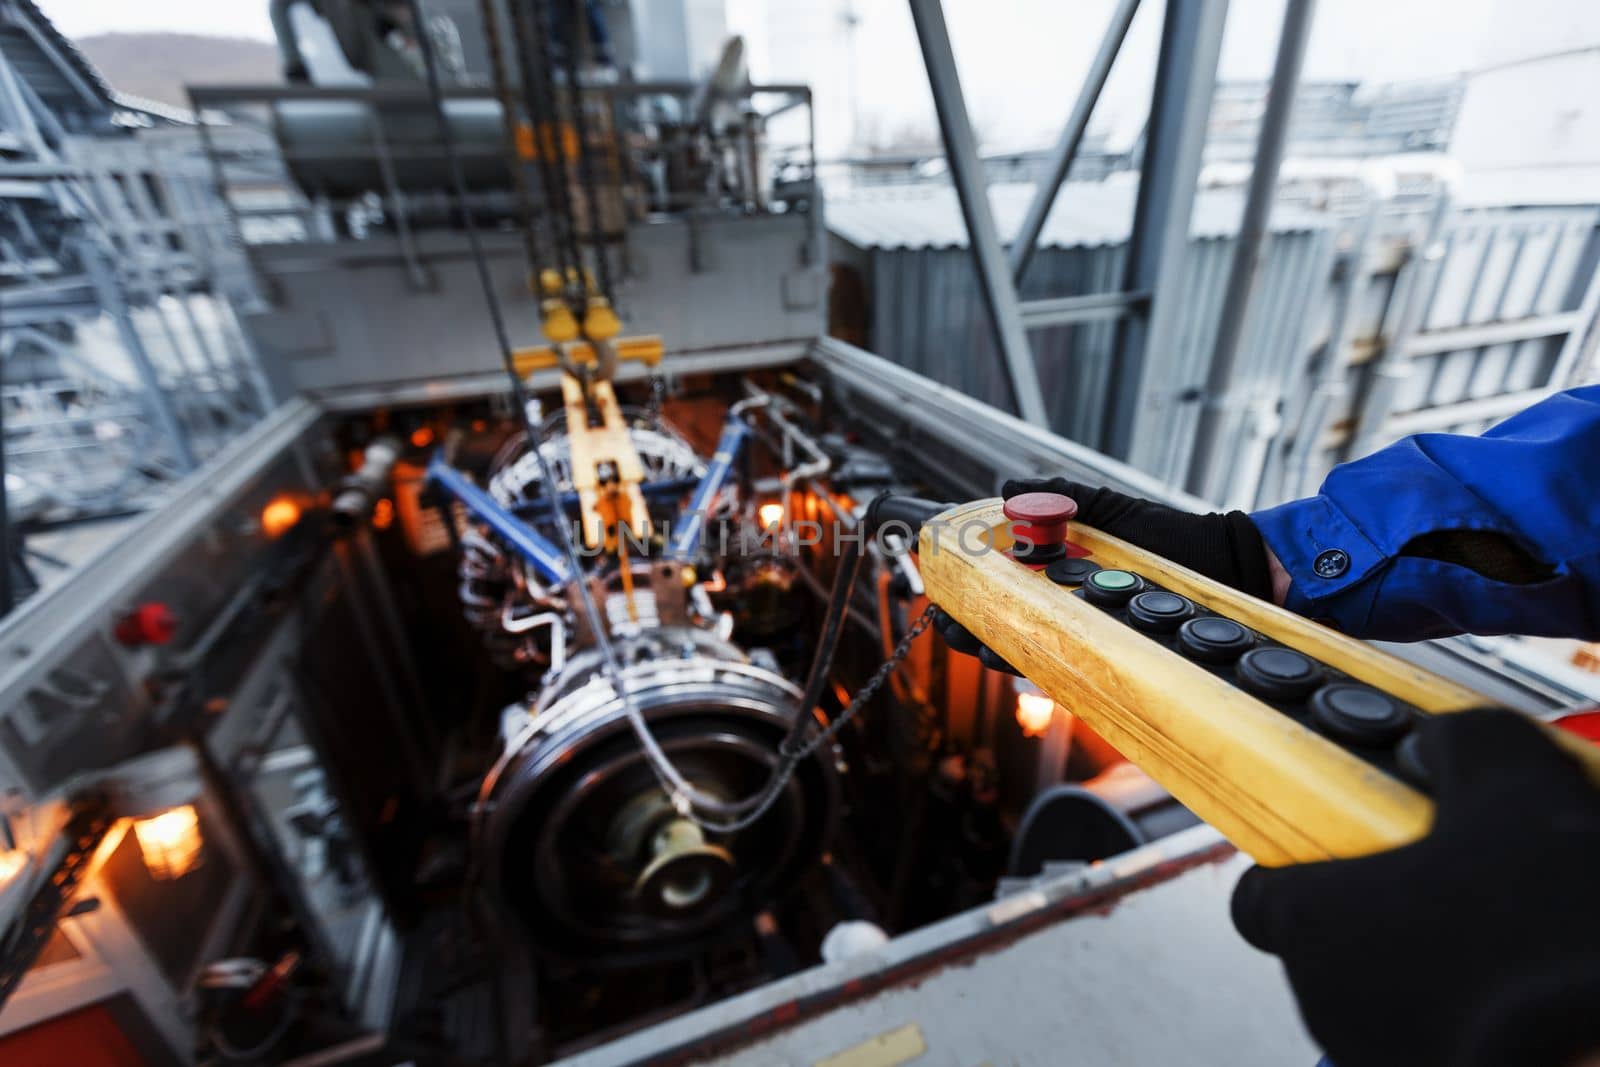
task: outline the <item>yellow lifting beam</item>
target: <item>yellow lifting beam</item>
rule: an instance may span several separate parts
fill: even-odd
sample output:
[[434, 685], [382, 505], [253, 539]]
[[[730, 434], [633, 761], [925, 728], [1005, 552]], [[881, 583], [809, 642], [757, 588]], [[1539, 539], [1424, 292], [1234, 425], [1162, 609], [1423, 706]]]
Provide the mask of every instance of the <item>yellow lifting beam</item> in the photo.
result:
[[[561, 353], [565, 353], [570, 362], [578, 366], [598, 364], [599, 358], [596, 345], [583, 341], [574, 341], [561, 346], [539, 345], [516, 349], [513, 354], [514, 367], [520, 376], [525, 377], [537, 371], [553, 369], [562, 366]], [[664, 354], [664, 342], [657, 334], [629, 337], [623, 337], [610, 342], [619, 361], [641, 362], [648, 366], [658, 366]]]

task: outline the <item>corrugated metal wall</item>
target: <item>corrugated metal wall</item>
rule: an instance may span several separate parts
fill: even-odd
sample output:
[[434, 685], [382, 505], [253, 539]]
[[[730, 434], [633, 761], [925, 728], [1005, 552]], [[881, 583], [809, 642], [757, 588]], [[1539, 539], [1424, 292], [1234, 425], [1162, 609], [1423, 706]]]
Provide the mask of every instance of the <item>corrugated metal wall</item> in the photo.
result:
[[[1015, 408], [997, 355], [969, 255], [964, 248], [870, 249], [866, 258], [871, 309], [870, 348], [933, 379], [1008, 411]], [[1272, 234], [1263, 255], [1261, 288], [1242, 342], [1241, 374], [1278, 385], [1305, 371], [1309, 326], [1329, 270], [1333, 236], [1326, 231], [1306, 229]], [[1053, 431], [1093, 447], [1102, 447], [1113, 433], [1110, 372], [1118, 324], [1107, 321], [1038, 329], [1029, 332]], [[1232, 238], [1208, 236], [1191, 241], [1183, 282], [1184, 323], [1177, 351], [1152, 359], [1152, 373], [1161, 373], [1175, 395], [1203, 386], [1233, 244]], [[1023, 299], [1115, 291], [1121, 286], [1126, 245], [1117, 243], [1043, 248], [1037, 254], [1021, 289]], [[1175, 458], [1194, 431], [1194, 413], [1185, 409], [1175, 423], [1168, 451]]]
[[[1551, 375], [1576, 368], [1556, 366], [1572, 334], [1561, 330], [1560, 314], [1581, 312], [1586, 296], [1592, 304], [1600, 211], [1592, 208], [1470, 210], [1457, 217], [1430, 272], [1433, 276], [1420, 329], [1409, 339], [1409, 373], [1393, 400], [1392, 415], [1415, 413], [1551, 385]], [[1528, 330], [1551, 330], [1534, 336], [1495, 341], [1490, 325], [1530, 323]], [[1434, 426], [1458, 432], [1479, 429], [1473, 417], [1457, 422], [1445, 419]]]
[[[1393, 219], [1365, 258], [1356, 286], [1353, 325], [1345, 338], [1330, 411], [1294, 425], [1275, 461], [1292, 452], [1300, 434], [1315, 435], [1302, 460], [1269, 472], [1262, 503], [1292, 498], [1312, 491], [1331, 467], [1416, 432], [1477, 433], [1553, 391], [1573, 385], [1594, 369], [1600, 289], [1600, 207], [1480, 208], [1449, 213], [1436, 234], [1413, 229], [1397, 237]], [[1329, 304], [1339, 299], [1337, 280], [1329, 288]]]
[[[1600, 207], [1454, 209], [1413, 201], [1377, 204], [1364, 242], [1360, 219], [1330, 220], [1326, 227], [1281, 226], [1268, 239], [1242, 343], [1236, 386], [1250, 403], [1228, 429], [1236, 469], [1214, 473], [1203, 486], [1183, 484], [1234, 241], [1213, 228], [1191, 240], [1180, 291], [1183, 321], [1175, 351], [1149, 354], [1147, 391], [1160, 399], [1159, 440], [1143, 450], [1141, 466], [1166, 482], [1238, 507], [1264, 506], [1313, 492], [1329, 468], [1420, 429], [1474, 433], [1567, 384], [1595, 362], [1600, 333], [1593, 328], [1600, 305]], [[856, 247], [845, 242], [841, 257], [862, 273], [870, 303], [870, 348], [904, 366], [1005, 410], [1014, 410], [966, 248], [948, 245]], [[1031, 331], [1030, 336], [1053, 431], [1100, 449], [1114, 433], [1111, 370], [1118, 325], [1105, 321]], [[1114, 241], [1041, 247], [1021, 289], [1024, 300], [1113, 291], [1120, 287], [1126, 244]]]

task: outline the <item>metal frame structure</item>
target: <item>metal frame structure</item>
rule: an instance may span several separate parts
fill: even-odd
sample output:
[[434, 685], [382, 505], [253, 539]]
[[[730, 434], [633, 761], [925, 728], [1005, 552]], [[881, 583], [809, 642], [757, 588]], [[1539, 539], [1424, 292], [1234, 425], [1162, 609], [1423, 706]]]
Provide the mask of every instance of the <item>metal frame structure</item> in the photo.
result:
[[[1094, 107], [1137, 10], [1137, 0], [1123, 0], [1113, 12], [1102, 41], [1052, 155], [1045, 182], [1040, 183], [1008, 257], [1002, 248], [988, 206], [983, 176], [939, 0], [910, 0], [942, 131], [951, 175], [967, 226], [971, 253], [1019, 413], [1037, 426], [1046, 424], [1038, 374], [1026, 336], [1027, 329], [1112, 318], [1124, 322], [1115, 373], [1122, 383], [1118, 403], [1155, 419], [1139, 400], [1146, 391], [1146, 352], [1162, 352], [1177, 321], [1161, 297], [1181, 268], [1227, 8], [1226, 0], [1168, 0], [1141, 166], [1141, 178], [1123, 292], [1025, 302], [1018, 300], [1015, 289], [1034, 253], [1040, 233], [1074, 159]], [[1135, 453], [1140, 433], [1098, 443], [1117, 456]], [[1274, 96], [1293, 96], [1275, 84]]]
[[219, 221], [197, 139], [176, 114], [143, 112], [117, 98], [30, 5], [0, 5], [0, 120], [16, 154], [0, 166], [0, 316], [5, 328], [0, 350], [7, 373], [1, 393], [13, 490], [5, 518], [31, 528], [114, 515], [141, 507], [268, 410], [273, 402], [231, 304], [250, 295], [247, 276]]
[[[1016, 294], [1136, 11], [1137, 0], [1119, 0], [1008, 254], [1000, 245], [938, 0], [910, 0], [987, 319], [1018, 414], [1035, 426], [1048, 424], [1039, 409], [1041, 375], [1027, 331], [1111, 320], [1118, 324], [1104, 393], [1108, 414], [1084, 442], [1209, 501], [1249, 507], [1310, 491], [1333, 460], [1354, 458], [1407, 433], [1429, 430], [1475, 431], [1581, 379], [1600, 347], [1600, 281], [1576, 279], [1570, 291], [1554, 292], [1578, 265], [1600, 256], [1600, 237], [1579, 206], [1532, 220], [1532, 209], [1489, 219], [1455, 205], [1447, 166], [1434, 173], [1429, 220], [1417, 231], [1415, 193], [1401, 197], [1391, 174], [1380, 191], [1368, 188], [1363, 211], [1338, 225], [1355, 247], [1332, 258], [1330, 325], [1325, 335], [1262, 325], [1266, 302], [1280, 287], [1260, 271], [1315, 1], [1288, 1], [1243, 206], [1201, 377], [1175, 359], [1196, 319], [1196, 292], [1184, 292], [1190, 221], [1214, 89], [1227, 0], [1167, 0], [1150, 113], [1138, 159], [1140, 179], [1120, 290], [1022, 301]], [[1262, 343], [1282, 351], [1271, 382], [1246, 348]], [[1374, 245], [1395, 241], [1397, 226], [1403, 234], [1398, 269]], [[1297, 375], [1305, 375], [1315, 394], [1301, 402], [1290, 389]], [[1372, 306], [1381, 309], [1374, 336], [1360, 320]], [[1516, 363], [1498, 388], [1495, 367]]]
[[[473, 263], [444, 196], [432, 187], [437, 171], [406, 171], [404, 163], [435, 162], [443, 148], [411, 126], [409, 144], [391, 137], [393, 169], [377, 165], [376, 122], [352, 126], [349, 143], [278, 145], [271, 135], [283, 107], [330, 105], [357, 119], [407, 110], [428, 98], [415, 86], [332, 88], [266, 86], [192, 87], [190, 96], [201, 116], [213, 171], [265, 299], [245, 320], [283, 395], [308, 393], [328, 402], [406, 379], [430, 398], [442, 378], [450, 382], [481, 373], [504, 385], [494, 340], [488, 333]], [[628, 188], [639, 193], [608, 236], [617, 278], [613, 302], [626, 324], [662, 335], [670, 352], [720, 353], [736, 362], [776, 348], [801, 348], [825, 328], [825, 247], [821, 203], [815, 194], [809, 89], [792, 83], [744, 86], [731, 103], [749, 121], [780, 116], [787, 128], [768, 142], [770, 160], [783, 148], [781, 181], [751, 202], [745, 167], [735, 192], [696, 190], [691, 198], [679, 182], [647, 187], [637, 175]], [[608, 106], [671, 114], [700, 88], [689, 81], [650, 81], [593, 88]], [[483, 232], [480, 242], [501, 293], [526, 290], [527, 246], [512, 227]], [[511, 220], [517, 207], [509, 174], [484, 168], [467, 184], [474, 207], [487, 215]], [[330, 158], [368, 161], [359, 182], [346, 182], [325, 196], [294, 167], [309, 159], [315, 167]], [[401, 290], [432, 310], [415, 321], [403, 317], [371, 318], [349, 314], [349, 307], [386, 300]], [[516, 308], [506, 321], [513, 345], [536, 345], [541, 338], [533, 309]], [[336, 225], [341, 212], [376, 203], [384, 222], [361, 232]], [[446, 101], [498, 105], [494, 95], [478, 89], [445, 91]], [[499, 161], [504, 150], [498, 138], [470, 150]], [[411, 226], [397, 224], [410, 211]]]
[[1118, 6], [1112, 14], [1100, 46], [1086, 73], [1083, 86], [1051, 155], [1045, 179], [1037, 186], [1031, 203], [1009, 250], [1009, 260], [1015, 282], [1019, 287], [1035, 251], [1040, 234], [1076, 157], [1097, 100], [1105, 85], [1139, 5], [1139, 0], [1119, 0]]
[[1029, 422], [1043, 426], [1047, 421], [1044, 403], [1010, 267], [1006, 261], [988, 201], [986, 183], [940, 0], [909, 0], [925, 62], [950, 170], [970, 239], [969, 245], [999, 351], [1004, 359], [1017, 411]]
[[1170, 417], [1149, 364], [1172, 349], [1179, 318], [1175, 280], [1181, 275], [1227, 10], [1226, 0], [1169, 0], [1161, 40], [1124, 283], [1126, 290], [1150, 296], [1124, 320], [1113, 372], [1119, 416], [1111, 422], [1118, 436], [1099, 443], [1114, 455], [1125, 457], [1136, 466], [1149, 465], [1162, 436], [1150, 430]]

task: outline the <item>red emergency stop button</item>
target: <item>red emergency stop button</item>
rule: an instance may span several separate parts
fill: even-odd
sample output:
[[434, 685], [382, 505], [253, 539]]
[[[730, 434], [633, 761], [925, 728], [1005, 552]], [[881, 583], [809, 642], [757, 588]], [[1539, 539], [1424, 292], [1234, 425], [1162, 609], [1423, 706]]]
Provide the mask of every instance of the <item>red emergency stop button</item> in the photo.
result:
[[1067, 523], [1077, 514], [1077, 503], [1068, 496], [1048, 492], [1031, 492], [1012, 497], [1004, 503], [1003, 512], [1012, 522], [1012, 533], [1017, 542], [1011, 553], [1017, 561], [1036, 567], [1047, 564], [1066, 555], [1066, 539]]
[[1555, 721], [1557, 727], [1594, 743], [1600, 746], [1600, 705], [1570, 713]]
[[160, 602], [145, 602], [136, 607], [117, 622], [113, 632], [116, 639], [126, 647], [135, 648], [150, 645], [165, 645], [173, 639], [179, 622], [167, 604]]

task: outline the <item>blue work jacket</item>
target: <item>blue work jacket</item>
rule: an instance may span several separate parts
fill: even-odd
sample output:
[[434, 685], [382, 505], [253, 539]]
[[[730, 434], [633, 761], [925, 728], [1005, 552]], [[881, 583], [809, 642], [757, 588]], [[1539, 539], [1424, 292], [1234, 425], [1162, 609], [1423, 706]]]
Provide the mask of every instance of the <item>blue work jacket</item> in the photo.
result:
[[[1329, 474], [1317, 495], [1253, 514], [1252, 518], [1291, 578], [1285, 607], [1363, 638], [1414, 640], [1457, 633], [1537, 635], [1600, 639], [1600, 385], [1558, 393], [1474, 437], [1443, 434], [1416, 434], [1364, 458], [1338, 466]], [[1502, 584], [1457, 564], [1399, 554], [1403, 546], [1420, 534], [1450, 530], [1489, 530], [1505, 535], [1553, 571], [1548, 579], [1529, 585]]]

